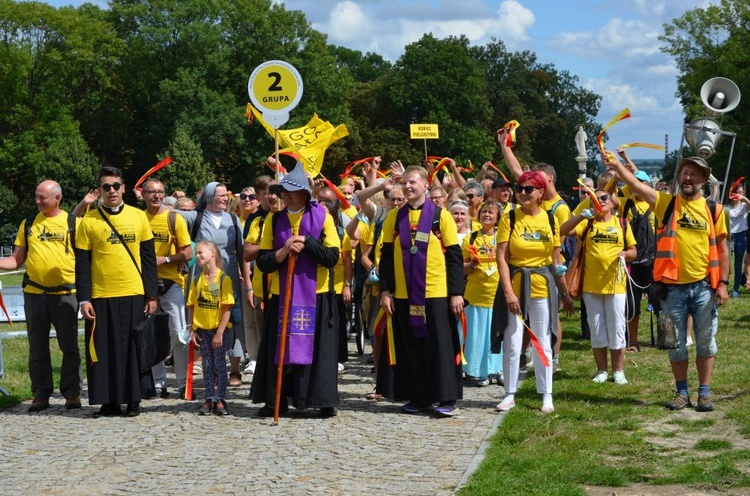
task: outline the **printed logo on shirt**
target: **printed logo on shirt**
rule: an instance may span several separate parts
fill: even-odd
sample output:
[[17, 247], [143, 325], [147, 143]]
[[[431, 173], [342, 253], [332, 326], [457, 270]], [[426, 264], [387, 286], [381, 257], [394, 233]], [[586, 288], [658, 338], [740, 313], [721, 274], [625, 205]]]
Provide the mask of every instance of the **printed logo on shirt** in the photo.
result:
[[171, 240], [170, 239], [170, 234], [168, 233], [162, 233], [152, 232], [154, 238], [154, 242], [157, 243], [163, 243], [170, 244]]
[[678, 219], [677, 223], [680, 228], [703, 231], [707, 231], [707, 222], [703, 219], [694, 219], [690, 218], [687, 214], [683, 214], [683, 216], [679, 219]]
[[43, 242], [60, 242], [64, 241], [67, 231], [61, 231], [57, 232], [49, 231], [44, 227], [41, 233], [37, 237], [37, 239]]
[[[120, 233], [120, 235], [126, 244], [130, 244], [135, 243], [136, 238], [135, 234], [129, 233]], [[106, 240], [111, 244], [120, 244], [120, 240], [113, 230], [111, 232], [109, 238]]]
[[219, 306], [219, 300], [211, 300], [204, 298], [203, 294], [200, 294], [197, 299], [198, 307], [201, 308], [211, 310], [218, 310]]
[[590, 239], [595, 243], [600, 244], [619, 244], [619, 236], [617, 230], [608, 228], [603, 231], [597, 228], [595, 234]]
[[530, 232], [526, 227], [523, 233], [520, 234], [521, 239], [528, 242], [535, 242], [546, 243], [550, 242], [550, 237], [548, 233], [539, 231]]

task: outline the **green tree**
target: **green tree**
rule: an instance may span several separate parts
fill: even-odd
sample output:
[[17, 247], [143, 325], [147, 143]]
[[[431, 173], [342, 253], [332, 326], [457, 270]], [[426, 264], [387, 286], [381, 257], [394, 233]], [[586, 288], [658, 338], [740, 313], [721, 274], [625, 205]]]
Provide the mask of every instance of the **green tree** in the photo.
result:
[[[746, 48], [750, 42], [750, 6], [744, 0], [722, 0], [719, 4], [693, 9], [664, 26], [664, 33], [659, 39], [664, 42], [663, 51], [673, 56], [680, 72], [678, 79], [678, 96], [681, 102], [688, 122], [706, 115], [700, 96], [701, 87], [708, 79], [719, 76], [731, 79], [741, 88], [750, 87], [750, 57]], [[750, 152], [747, 130], [750, 125], [750, 113], [745, 99], [734, 111], [725, 114], [720, 120], [724, 131], [737, 134], [732, 165], [731, 177], [748, 175]], [[725, 137], [724, 142], [717, 149], [716, 155], [709, 160], [716, 178], [723, 180], [731, 151], [731, 137]]]
[[159, 156], [159, 161], [169, 156], [173, 159], [172, 163], [161, 170], [158, 175], [169, 191], [181, 190], [190, 196], [194, 197], [196, 191], [215, 178], [209, 165], [204, 159], [200, 144], [191, 136], [187, 127], [179, 124], [167, 150]]

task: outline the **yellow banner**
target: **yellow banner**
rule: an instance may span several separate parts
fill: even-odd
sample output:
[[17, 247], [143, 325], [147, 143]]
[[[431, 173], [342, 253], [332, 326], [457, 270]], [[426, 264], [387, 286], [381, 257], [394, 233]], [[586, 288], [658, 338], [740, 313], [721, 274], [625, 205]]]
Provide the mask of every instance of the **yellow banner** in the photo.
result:
[[438, 124], [410, 124], [410, 135], [411, 139], [439, 139], [439, 135]]

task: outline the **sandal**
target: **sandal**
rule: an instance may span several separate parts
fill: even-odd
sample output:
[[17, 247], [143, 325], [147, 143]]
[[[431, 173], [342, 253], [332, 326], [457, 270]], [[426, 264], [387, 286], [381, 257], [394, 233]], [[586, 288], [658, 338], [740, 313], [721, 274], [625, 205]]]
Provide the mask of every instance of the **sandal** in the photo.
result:
[[380, 394], [373, 390], [372, 392], [367, 394], [365, 397], [368, 400], [378, 400], [382, 398], [382, 394]]
[[629, 353], [640, 352], [641, 350], [640, 346], [641, 345], [637, 344], [626, 348], [626, 352]]
[[241, 373], [230, 373], [230, 378], [227, 385], [229, 387], [240, 387], [242, 384], [242, 377]]

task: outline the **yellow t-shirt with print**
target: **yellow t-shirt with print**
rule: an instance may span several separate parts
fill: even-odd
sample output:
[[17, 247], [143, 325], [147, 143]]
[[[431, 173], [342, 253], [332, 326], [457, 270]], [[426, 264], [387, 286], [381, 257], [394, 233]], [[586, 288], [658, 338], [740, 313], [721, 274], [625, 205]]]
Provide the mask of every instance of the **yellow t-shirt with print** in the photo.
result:
[[[154, 239], [154, 247], [156, 256], [171, 256], [177, 253], [179, 247], [190, 246], [190, 238], [184, 217], [176, 213], [166, 210], [163, 212], [153, 215], [146, 212], [146, 216], [150, 224]], [[185, 277], [179, 271], [179, 265], [175, 263], [165, 264], [157, 266], [157, 276], [161, 279], [167, 279], [175, 282], [184, 288], [185, 284]], [[170, 213], [174, 216], [174, 235], [170, 232], [168, 220]]]
[[[322, 231], [322, 241], [325, 247], [334, 248], [341, 248], [340, 239], [333, 220], [330, 214], [326, 214]], [[274, 250], [274, 235], [272, 218], [268, 217], [264, 223], [262, 232], [260, 250]], [[329, 291], [329, 269], [319, 265], [317, 268], [317, 276], [316, 293], [324, 293]], [[298, 213], [288, 213], [293, 236], [299, 233], [299, 227], [303, 212]], [[279, 285], [278, 270], [272, 274], [270, 293], [274, 295], [279, 295]], [[284, 212], [279, 215], [285, 215]]]
[[[425, 298], [442, 298], [448, 296], [445, 256], [443, 252], [442, 246], [448, 247], [458, 245], [457, 229], [454, 219], [446, 209], [441, 209], [440, 216], [440, 230], [443, 244], [432, 231], [432, 218], [430, 222], [429, 240], [427, 247], [427, 262]], [[392, 209], [388, 214], [383, 224], [381, 236], [383, 243], [394, 243], [394, 260], [396, 289], [393, 296], [399, 299], [407, 299], [408, 295], [403, 266], [403, 257], [412, 255], [402, 253], [400, 241], [396, 235], [396, 217], [399, 209]], [[409, 208], [409, 221], [412, 226], [417, 226], [423, 209], [412, 209], [407, 205], [401, 208]], [[409, 232], [402, 235], [411, 235]], [[403, 234], [399, 232], [399, 237]]]
[[[709, 228], [708, 221], [713, 222], [713, 219], [709, 219], [709, 211], [707, 207], [705, 197], [690, 201], [678, 196], [673, 214], [677, 216], [676, 231], [676, 252], [675, 256], [678, 262], [678, 276], [676, 281], [665, 281], [681, 284], [690, 283], [702, 280], [708, 275], [709, 258]], [[654, 211], [657, 218], [661, 223], [672, 195], [657, 191], [657, 200]], [[714, 225], [716, 238], [726, 237], [728, 233], [725, 211], [721, 208], [721, 213]]]
[[[497, 243], [508, 243], [507, 249], [509, 253], [509, 265], [517, 267], [523, 267], [536, 268], [550, 266], [553, 262], [553, 253], [555, 248], [560, 247], [559, 227], [556, 226], [553, 234], [548, 214], [545, 210], [541, 210], [534, 216], [527, 215], [522, 209], [516, 209], [515, 214], [515, 224], [511, 235], [510, 230], [510, 211], [504, 214], [499, 224], [497, 234]], [[546, 277], [541, 274], [531, 273], [531, 298], [547, 298], [549, 294]], [[520, 271], [513, 276], [512, 283], [514, 293], [520, 297], [522, 275]]]
[[[623, 243], [623, 232], [619, 218], [613, 216], [609, 221], [594, 221], [591, 228], [587, 234], [585, 243], [586, 249], [584, 269], [583, 291], [596, 294], [624, 294], [626, 290], [627, 275], [625, 267], [620, 268], [618, 254], [627, 247], [635, 246], [636, 242], [629, 224], [628, 223]], [[575, 230], [575, 237], [580, 240], [589, 221], [578, 223]]]
[[[68, 231], [68, 212], [61, 211], [59, 215], [48, 217], [39, 211], [32, 223], [28, 237], [29, 247], [26, 246], [26, 237], [25, 232], [26, 220], [21, 222], [14, 244], [21, 248], [27, 248], [26, 265], [26, 272], [30, 280], [45, 287], [54, 287], [66, 285], [75, 285], [75, 256], [70, 233]], [[27, 284], [23, 291], [30, 294], [44, 294], [43, 290]], [[76, 292], [73, 287], [70, 291], [52, 292], [49, 294], [67, 294]], [[76, 219], [76, 226], [80, 226], [80, 219]]]
[[138, 271], [141, 269], [140, 252], [140, 243], [154, 238], [145, 212], [124, 204], [119, 214], [111, 215], [104, 213], [123, 238], [138, 266], [138, 270], [116, 235], [100, 215], [98, 209], [90, 211], [82, 220], [75, 239], [78, 248], [91, 251], [91, 298], [106, 298], [139, 295], [144, 295], [142, 279]]
[[[496, 233], [490, 234], [484, 234], [481, 230], [475, 232], [476, 236], [472, 244], [470, 239], [474, 236], [474, 232], [464, 238], [462, 248], [463, 260], [478, 259], [479, 263], [475, 269], [469, 272], [464, 293], [464, 297], [472, 306], [488, 308], [492, 308], [499, 281], [499, 273], [496, 260]], [[474, 251], [469, 247], [473, 245]]]
[[[230, 311], [235, 304], [231, 278], [225, 275], [222, 271], [218, 270], [214, 280], [210, 282], [202, 272], [193, 283], [193, 287], [189, 294], [189, 300], [186, 305], [193, 310], [193, 320], [192, 325], [194, 329], [217, 330], [223, 311]], [[227, 327], [232, 326], [228, 323]]]

